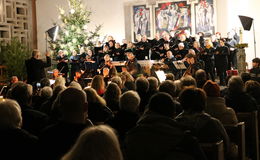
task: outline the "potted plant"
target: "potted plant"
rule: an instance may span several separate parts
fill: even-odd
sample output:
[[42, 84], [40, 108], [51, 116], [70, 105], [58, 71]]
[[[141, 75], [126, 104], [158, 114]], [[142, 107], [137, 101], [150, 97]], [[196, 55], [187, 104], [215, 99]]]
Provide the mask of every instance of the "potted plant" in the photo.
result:
[[1, 61], [2, 65], [6, 66], [7, 71], [7, 75], [10, 79], [11, 76], [17, 76], [20, 80], [24, 80], [26, 79], [26, 75], [25, 60], [29, 58], [30, 56], [30, 52], [29, 48], [22, 43], [20, 42], [18, 38], [12, 38], [10, 42], [1, 42], [0, 45], [0, 56], [2, 60]]

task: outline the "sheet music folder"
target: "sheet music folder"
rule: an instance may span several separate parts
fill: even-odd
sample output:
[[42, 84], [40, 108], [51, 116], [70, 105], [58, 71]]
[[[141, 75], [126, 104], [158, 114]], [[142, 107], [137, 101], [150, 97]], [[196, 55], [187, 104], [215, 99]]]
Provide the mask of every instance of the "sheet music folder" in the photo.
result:
[[187, 69], [187, 68], [184, 63], [185, 62], [179, 61], [173, 61], [173, 63], [176, 69], [181, 70]]

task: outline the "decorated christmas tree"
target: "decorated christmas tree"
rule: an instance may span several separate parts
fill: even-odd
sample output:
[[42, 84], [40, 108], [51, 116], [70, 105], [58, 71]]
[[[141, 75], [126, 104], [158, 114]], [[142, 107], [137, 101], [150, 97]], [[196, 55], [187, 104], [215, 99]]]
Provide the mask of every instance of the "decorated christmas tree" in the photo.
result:
[[60, 13], [59, 18], [62, 22], [63, 23], [59, 25], [59, 30], [57, 38], [58, 39], [54, 41], [51, 39], [49, 39], [50, 48], [56, 53], [60, 50], [65, 50], [63, 51], [69, 55], [70, 55], [73, 50], [79, 51], [82, 46], [87, 47], [93, 48], [100, 35], [98, 33], [101, 28], [101, 25], [97, 26], [96, 25], [95, 31], [88, 31], [88, 24], [90, 23], [90, 19], [91, 11], [88, 11], [84, 5], [82, 4], [81, 0], [68, 0], [69, 7], [68, 11], [66, 11], [61, 7], [58, 8]]

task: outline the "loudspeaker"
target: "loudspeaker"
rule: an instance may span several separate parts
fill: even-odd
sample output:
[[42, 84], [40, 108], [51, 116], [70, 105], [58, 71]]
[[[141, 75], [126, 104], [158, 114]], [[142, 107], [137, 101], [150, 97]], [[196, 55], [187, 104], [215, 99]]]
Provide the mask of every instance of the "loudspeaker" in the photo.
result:
[[241, 22], [244, 29], [245, 30], [251, 31], [250, 30], [254, 19], [250, 17], [244, 16], [239, 16]]

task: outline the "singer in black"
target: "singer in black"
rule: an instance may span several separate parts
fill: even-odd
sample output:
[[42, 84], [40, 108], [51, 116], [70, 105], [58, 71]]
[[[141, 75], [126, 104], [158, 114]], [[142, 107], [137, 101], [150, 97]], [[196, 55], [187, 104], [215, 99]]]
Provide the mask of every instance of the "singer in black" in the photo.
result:
[[56, 58], [57, 63], [58, 61], [57, 68], [64, 78], [66, 79], [68, 74], [69, 69], [68, 66], [68, 59], [67, 54], [66, 56], [62, 50], [61, 49], [58, 53], [58, 56]]
[[225, 41], [224, 39], [220, 39], [220, 47], [219, 45], [216, 49], [215, 55], [214, 53], [215, 59], [215, 66], [217, 71], [217, 75], [219, 76], [220, 81], [220, 85], [225, 85], [226, 73], [226, 71], [228, 67], [228, 63], [229, 49], [226, 45], [225, 47]]

